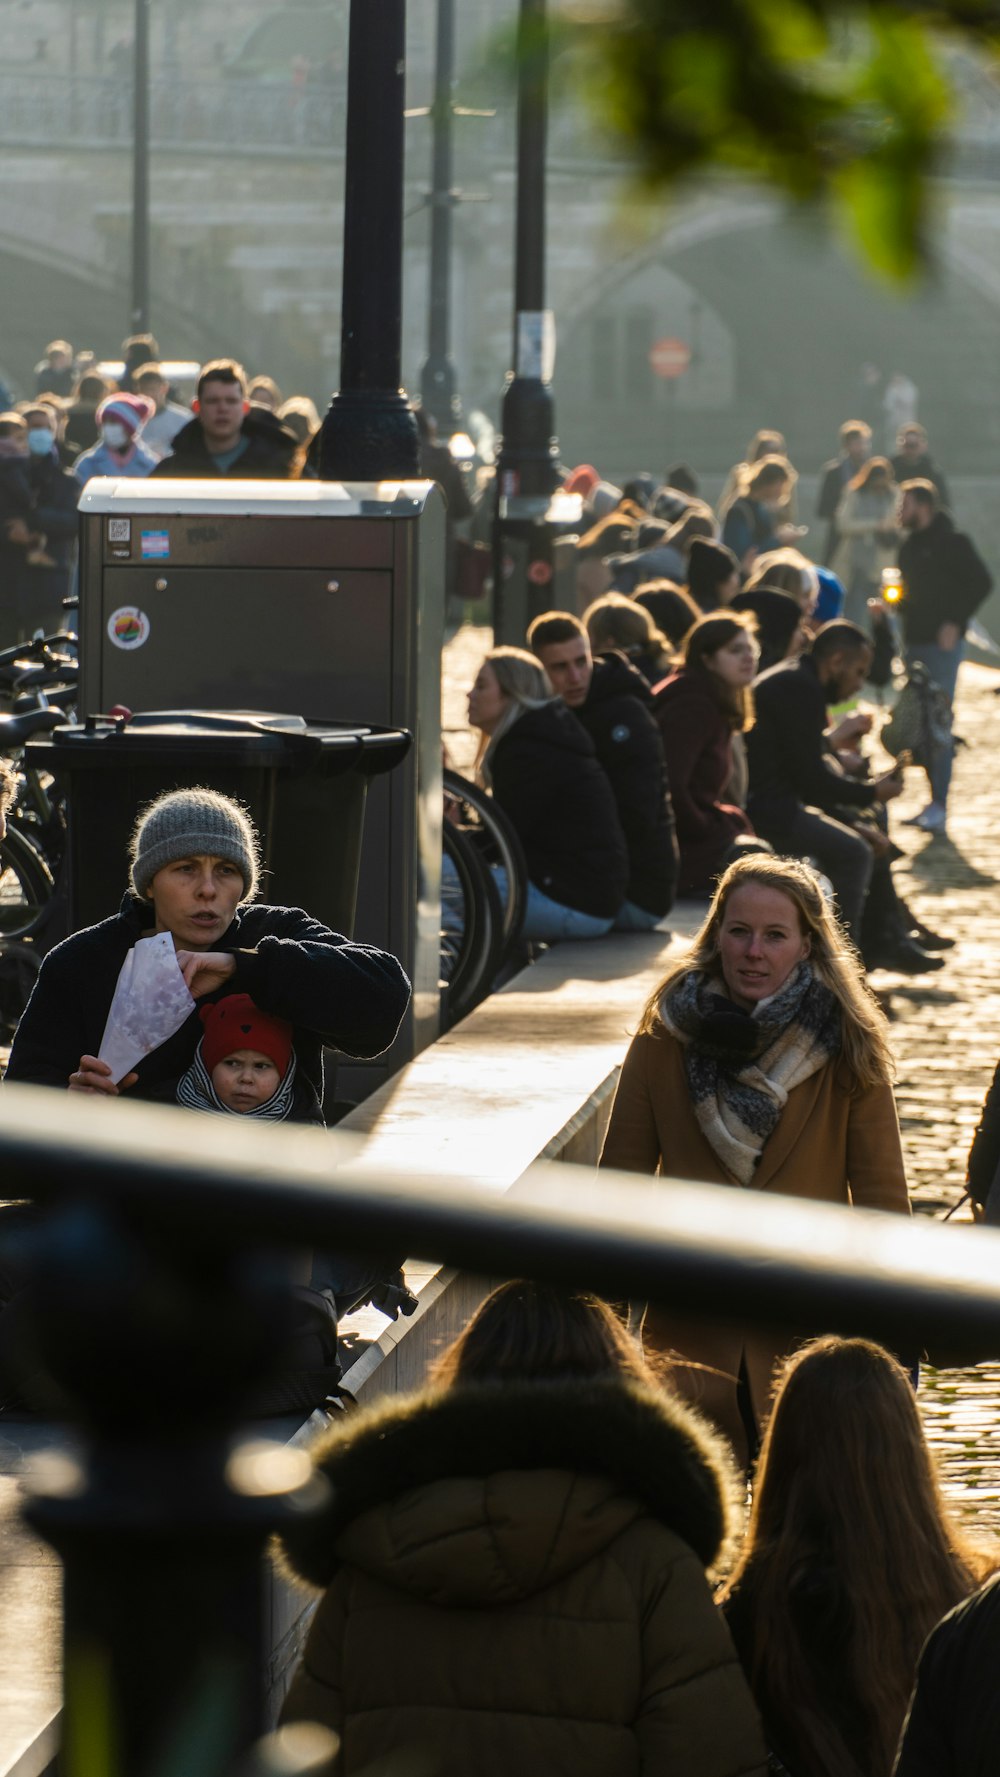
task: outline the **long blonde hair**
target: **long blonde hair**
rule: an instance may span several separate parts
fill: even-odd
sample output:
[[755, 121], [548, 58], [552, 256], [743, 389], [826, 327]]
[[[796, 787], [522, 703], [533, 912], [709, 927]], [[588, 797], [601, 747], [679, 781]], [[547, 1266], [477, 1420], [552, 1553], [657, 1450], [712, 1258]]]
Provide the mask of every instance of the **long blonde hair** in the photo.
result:
[[858, 1749], [842, 1736], [842, 1711], [832, 1720], [823, 1684], [794, 1625], [803, 1586], [823, 1580], [826, 1606], [844, 1630], [835, 1650], [837, 1697], [846, 1701], [866, 1743], [860, 1767], [872, 1777], [889, 1777], [921, 1646], [934, 1624], [996, 1567], [999, 1551], [976, 1547], [962, 1535], [943, 1503], [910, 1381], [898, 1362], [882, 1347], [863, 1339], [817, 1338], [787, 1359], [781, 1371], [754, 1481], [752, 1512], [743, 1552], [722, 1599], [738, 1591], [750, 1619], [751, 1689], [793, 1768], [814, 1777], [845, 1777], [858, 1771]]
[[782, 547], [759, 555], [754, 562], [754, 569], [743, 590], [752, 591], [765, 587], [789, 592], [802, 604], [806, 601], [814, 605], [820, 588], [815, 566], [799, 551], [791, 547]]
[[639, 1027], [639, 1034], [658, 1034], [663, 1028], [659, 1007], [663, 995], [682, 975], [696, 970], [711, 975], [719, 972], [719, 936], [729, 899], [739, 889], [753, 885], [783, 893], [796, 907], [802, 934], [810, 939], [810, 961], [816, 975], [834, 994], [841, 1008], [843, 1058], [857, 1086], [863, 1088], [892, 1080], [894, 1069], [885, 1015], [864, 981], [857, 955], [833, 914], [812, 868], [799, 860], [756, 853], [732, 863], [719, 880], [707, 915], [689, 951], [680, 955], [656, 987], [645, 1005]]
[[474, 764], [475, 780], [486, 788], [491, 787], [490, 762], [494, 750], [499, 741], [525, 712], [555, 701], [555, 695], [548, 677], [536, 656], [526, 650], [510, 646], [499, 646], [487, 653], [482, 664], [487, 664], [492, 668], [501, 692], [508, 698], [508, 704], [491, 735], [481, 732]]

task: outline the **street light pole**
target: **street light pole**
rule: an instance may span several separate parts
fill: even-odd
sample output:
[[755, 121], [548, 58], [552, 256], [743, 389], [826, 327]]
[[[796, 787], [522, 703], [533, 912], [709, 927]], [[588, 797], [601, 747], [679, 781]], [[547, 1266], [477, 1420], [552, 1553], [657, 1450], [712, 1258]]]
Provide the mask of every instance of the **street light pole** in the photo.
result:
[[438, 0], [436, 50], [435, 90], [432, 111], [433, 144], [432, 165], [428, 356], [421, 371], [421, 404], [436, 419], [443, 434], [452, 432], [460, 417], [455, 367], [450, 355], [450, 295], [453, 193], [453, 104], [455, 0]]
[[545, 307], [547, 87], [549, 46], [546, 0], [521, 0], [518, 30], [518, 98], [515, 267], [514, 369], [509, 377], [502, 407], [502, 440], [497, 470], [502, 492], [523, 496], [549, 496], [559, 484], [554, 404], [551, 387], [554, 347], [552, 314]]
[[535, 608], [552, 602], [556, 534], [549, 503], [561, 480], [551, 382], [554, 366], [554, 318], [545, 305], [545, 199], [549, 33], [545, 0], [520, 0], [518, 31], [518, 99], [515, 268], [514, 368], [508, 377], [501, 412], [501, 438], [496, 471], [497, 506], [494, 534], [494, 624], [497, 640], [522, 645], [525, 626]]
[[320, 472], [323, 479], [377, 481], [387, 477], [416, 477], [420, 471], [417, 427], [401, 384], [402, 272], [405, 66], [405, 0], [351, 0], [349, 49], [340, 387], [324, 417], [320, 443]]
[[150, 325], [149, 180], [149, 74], [150, 0], [135, 0], [133, 67], [133, 191], [132, 214], [132, 264], [130, 332], [148, 332]]

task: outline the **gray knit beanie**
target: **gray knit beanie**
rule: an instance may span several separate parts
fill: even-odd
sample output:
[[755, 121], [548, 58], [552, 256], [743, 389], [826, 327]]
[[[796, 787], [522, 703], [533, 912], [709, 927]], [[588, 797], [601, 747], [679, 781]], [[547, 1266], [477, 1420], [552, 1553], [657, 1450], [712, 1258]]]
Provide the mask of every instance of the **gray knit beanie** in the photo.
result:
[[223, 857], [241, 869], [244, 886], [243, 901], [252, 900], [257, 890], [259, 859], [257, 838], [249, 817], [234, 801], [209, 788], [198, 787], [166, 793], [150, 805], [138, 818], [130, 846], [131, 882], [135, 894], [143, 899], [155, 874], [166, 865], [183, 857], [205, 855]]

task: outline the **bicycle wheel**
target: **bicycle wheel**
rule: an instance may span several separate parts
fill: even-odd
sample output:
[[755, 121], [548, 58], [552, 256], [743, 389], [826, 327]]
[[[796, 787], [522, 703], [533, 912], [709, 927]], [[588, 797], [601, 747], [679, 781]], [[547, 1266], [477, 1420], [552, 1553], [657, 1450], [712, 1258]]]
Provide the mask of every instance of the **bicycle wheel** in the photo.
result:
[[53, 878], [42, 856], [14, 825], [9, 825], [5, 838], [0, 843], [0, 937], [19, 937], [28, 935], [36, 929], [53, 894]]
[[465, 835], [447, 820], [443, 829], [444, 879], [442, 893], [441, 975], [442, 1029], [450, 1029], [485, 997], [498, 970], [503, 941], [501, 902], [490, 871]]
[[501, 896], [503, 933], [501, 963], [505, 960], [521, 931], [525, 915], [527, 888], [527, 872], [523, 851], [517, 833], [509, 819], [486, 791], [454, 771], [446, 769], [444, 773], [444, 792], [456, 798], [463, 810], [462, 832], [473, 843], [487, 865], [499, 865], [505, 871], [507, 896]]

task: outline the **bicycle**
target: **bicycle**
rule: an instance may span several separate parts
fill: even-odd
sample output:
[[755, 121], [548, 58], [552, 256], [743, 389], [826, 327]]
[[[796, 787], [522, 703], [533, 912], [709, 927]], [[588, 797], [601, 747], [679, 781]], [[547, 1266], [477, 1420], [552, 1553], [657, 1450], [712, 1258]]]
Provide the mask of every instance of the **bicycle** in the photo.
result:
[[487, 996], [519, 937], [524, 916], [527, 878], [520, 845], [512, 825], [484, 791], [453, 771], [444, 771], [446, 814], [443, 831], [441, 966], [442, 1026], [448, 1030]]

